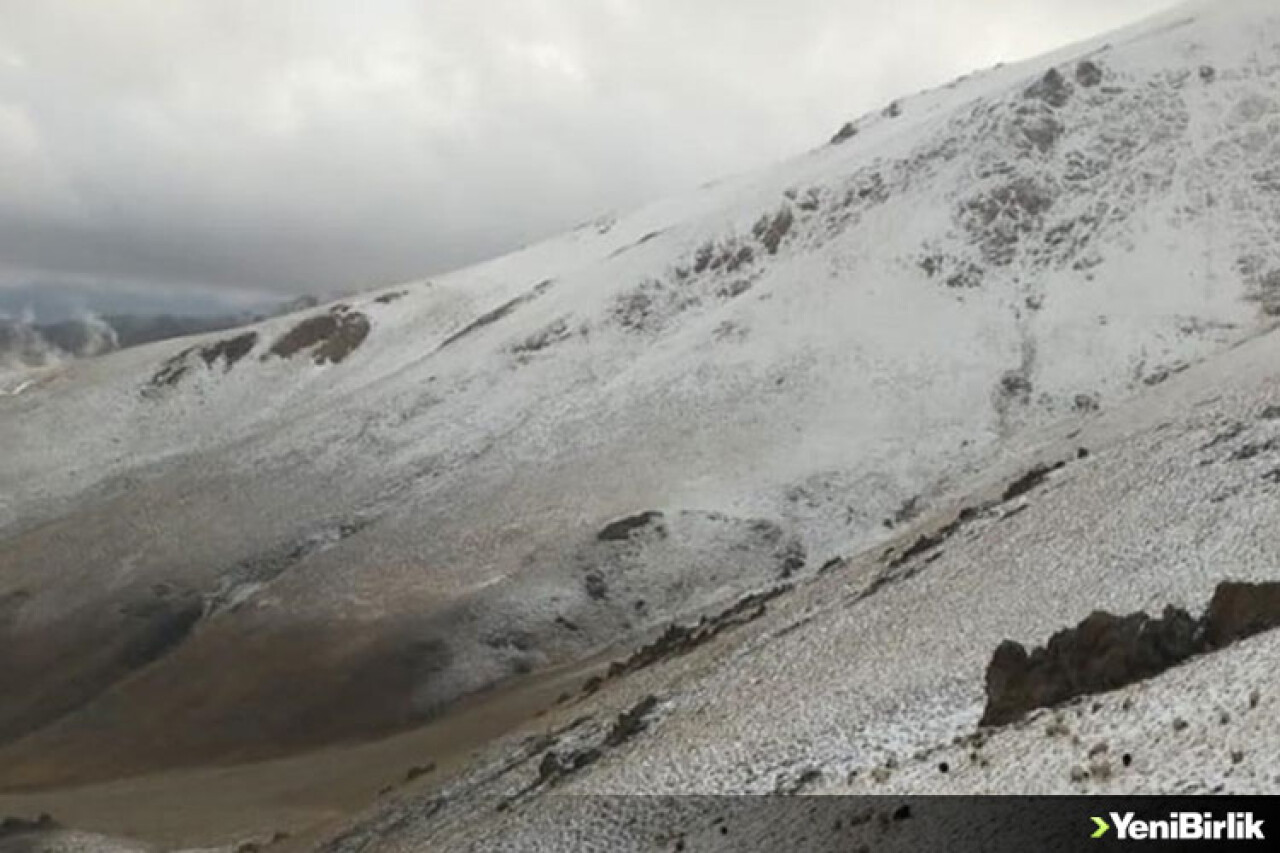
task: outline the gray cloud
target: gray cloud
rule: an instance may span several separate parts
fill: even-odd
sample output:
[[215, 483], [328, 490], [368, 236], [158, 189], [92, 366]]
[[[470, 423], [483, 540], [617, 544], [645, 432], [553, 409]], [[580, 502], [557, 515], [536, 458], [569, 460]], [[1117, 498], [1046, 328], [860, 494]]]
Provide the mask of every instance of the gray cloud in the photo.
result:
[[850, 0], [497, 0], [446, 2], [314, 0], [114, 0], [110, 2], [0, 0], [0, 283], [61, 279], [284, 291], [323, 291], [414, 277], [486, 257], [602, 213], [773, 161], [821, 143], [842, 121], [894, 98], [981, 67], [1038, 53], [1171, 5], [1168, 0], [903, 0], [897, 3]]

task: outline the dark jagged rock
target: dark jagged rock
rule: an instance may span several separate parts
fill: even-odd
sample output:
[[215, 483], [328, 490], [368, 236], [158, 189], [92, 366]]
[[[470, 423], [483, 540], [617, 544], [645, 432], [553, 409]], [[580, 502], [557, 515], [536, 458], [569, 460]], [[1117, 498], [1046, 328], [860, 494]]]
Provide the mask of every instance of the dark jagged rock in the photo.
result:
[[1078, 696], [1108, 691], [1150, 677], [1194, 655], [1199, 647], [1199, 625], [1186, 611], [1170, 607], [1156, 620], [1143, 613], [1122, 617], [1095, 611], [1075, 628], [1057, 632], [1046, 646], [1029, 652], [1017, 642], [1006, 641], [998, 647], [987, 669], [986, 686], [988, 699], [981, 725], [1001, 725], [1017, 719], [1032, 709], [1056, 705]]
[[776, 255], [781, 244], [789, 233], [794, 223], [794, 215], [789, 206], [784, 205], [776, 214], [771, 217], [767, 215], [760, 219], [753, 228], [753, 234], [765, 247], [770, 255]]
[[1071, 95], [1071, 86], [1057, 69], [1050, 69], [1039, 81], [1028, 88], [1025, 92], [1027, 98], [1041, 100], [1053, 107], [1060, 108], [1067, 104]]
[[538, 774], [538, 782], [541, 783], [548, 781], [558, 776], [564, 771], [558, 754], [553, 751], [547, 751], [539, 765]]
[[1096, 63], [1086, 60], [1081, 62], [1077, 65], [1075, 75], [1077, 84], [1085, 88], [1090, 88], [1099, 85], [1103, 79], [1103, 73], [1101, 68]]
[[851, 121], [842, 126], [838, 132], [830, 140], [830, 144], [837, 145], [845, 142], [857, 135], [858, 131], [856, 126]]
[[324, 314], [308, 318], [300, 322], [274, 343], [270, 350], [270, 355], [286, 359], [304, 350], [310, 350], [314, 362], [319, 365], [340, 363], [362, 344], [370, 332], [370, 324], [366, 315], [350, 310], [346, 305], [339, 305]]
[[1280, 627], [1280, 582], [1263, 583], [1259, 584], [1232, 582], [1224, 582], [1217, 587], [1204, 618], [1204, 638], [1208, 649], [1217, 649], [1259, 633]]
[[616, 520], [608, 524], [597, 533], [597, 540], [611, 542], [626, 541], [631, 538], [632, 533], [660, 523], [664, 517], [663, 513], [659, 511], [647, 511]]
[[1002, 495], [1002, 501], [1009, 501], [1035, 490], [1045, 482], [1050, 474], [1064, 467], [1064, 463], [1060, 462], [1052, 466], [1038, 465], [1008, 485]]
[[1246, 461], [1254, 458], [1260, 455], [1273, 452], [1280, 447], [1280, 439], [1274, 438], [1261, 442], [1255, 442], [1246, 444], [1233, 453], [1231, 457], [1232, 461]]
[[1140, 613], [1122, 617], [1102, 612], [1093, 613], [1074, 628], [1057, 632], [1045, 646], [1029, 652], [1019, 643], [1007, 639], [996, 650], [986, 670], [987, 703], [980, 725], [1004, 725], [1034, 709], [1053, 706], [1079, 696], [1107, 692], [1154, 676], [1197, 655], [1218, 650], [1234, 642], [1280, 626], [1280, 582], [1258, 583], [1223, 582], [1218, 586], [1203, 618], [1196, 620], [1179, 608], [1167, 607], [1159, 619]]
[[621, 745], [645, 730], [647, 723], [646, 718], [658, 706], [658, 699], [651, 694], [642, 699], [630, 709], [619, 714], [613, 726], [606, 736], [604, 743], [606, 747], [615, 747]]
[[251, 352], [258, 340], [258, 333], [250, 331], [234, 337], [221, 340], [200, 350], [200, 355], [206, 366], [210, 368], [220, 360], [224, 363], [224, 371], [228, 371], [239, 361]]
[[193, 357], [197, 355], [207, 368], [211, 369], [221, 360], [224, 372], [229, 371], [238, 362], [251, 352], [258, 342], [258, 334], [251, 331], [201, 347], [190, 347], [179, 352], [165, 361], [152, 376], [144, 390], [145, 394], [153, 395], [167, 387], [175, 387], [187, 376], [196, 365]]
[[640, 648], [627, 659], [612, 662], [604, 676], [594, 676], [583, 684], [582, 693], [589, 694], [598, 691], [604, 682], [648, 667], [665, 660], [685, 655], [727, 630], [754, 621], [765, 614], [768, 602], [793, 589], [789, 583], [765, 591], [745, 596], [725, 611], [710, 617], [703, 616], [699, 622], [691, 626], [672, 624], [653, 642]]
[[939, 548], [946, 540], [959, 531], [965, 521], [957, 517], [956, 520], [941, 528], [936, 533], [921, 535], [905, 550], [889, 563], [890, 569], [899, 567], [916, 557]]

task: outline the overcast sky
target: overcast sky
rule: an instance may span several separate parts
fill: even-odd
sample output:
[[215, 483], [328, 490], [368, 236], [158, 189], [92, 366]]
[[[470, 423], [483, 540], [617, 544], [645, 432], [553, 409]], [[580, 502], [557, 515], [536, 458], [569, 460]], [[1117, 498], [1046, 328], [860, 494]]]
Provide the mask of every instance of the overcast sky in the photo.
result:
[[70, 282], [276, 292], [326, 292], [422, 276], [496, 254], [603, 213], [781, 159], [822, 143], [844, 121], [897, 97], [982, 67], [1043, 52], [1172, 5], [1164, 0], [361, 0], [0, 0], [0, 285]]

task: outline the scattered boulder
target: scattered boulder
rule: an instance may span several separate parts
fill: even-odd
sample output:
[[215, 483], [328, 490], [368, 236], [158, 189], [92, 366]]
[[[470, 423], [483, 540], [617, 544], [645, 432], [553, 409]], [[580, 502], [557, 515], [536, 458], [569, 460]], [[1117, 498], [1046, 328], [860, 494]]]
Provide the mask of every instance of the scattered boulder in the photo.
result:
[[555, 778], [563, 772], [563, 768], [558, 754], [554, 751], [547, 751], [539, 765], [538, 774], [538, 782], [543, 783]]
[[1053, 107], [1060, 108], [1067, 104], [1071, 95], [1071, 86], [1057, 69], [1050, 69], [1041, 79], [1027, 89], [1024, 94], [1027, 98], [1041, 100]]
[[1075, 74], [1076, 82], [1081, 86], [1085, 88], [1090, 88], [1099, 85], [1103, 79], [1103, 74], [1102, 70], [1096, 63], [1087, 60], [1081, 62], [1077, 65]]
[[606, 600], [609, 596], [609, 590], [607, 581], [603, 575], [597, 571], [590, 571], [584, 576], [583, 583], [584, 589], [590, 599], [597, 601], [601, 601]]
[[1065, 125], [1054, 116], [1053, 111], [1047, 108], [1042, 108], [1043, 114], [1026, 116], [1019, 122], [1024, 137], [1042, 154], [1050, 152], [1066, 131]]
[[777, 254], [781, 244], [790, 231], [794, 223], [794, 215], [789, 206], [785, 205], [771, 217], [767, 215], [758, 220], [753, 229], [753, 234], [764, 246], [771, 256]]

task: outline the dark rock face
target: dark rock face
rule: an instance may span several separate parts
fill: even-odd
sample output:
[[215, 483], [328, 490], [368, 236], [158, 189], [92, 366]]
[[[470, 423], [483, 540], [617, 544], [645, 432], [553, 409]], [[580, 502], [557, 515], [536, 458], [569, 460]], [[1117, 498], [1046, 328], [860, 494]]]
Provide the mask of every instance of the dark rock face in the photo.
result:
[[1036, 466], [1013, 482], [1008, 485], [1002, 495], [1002, 500], [1006, 502], [1022, 496], [1034, 490], [1046, 482], [1050, 474], [1064, 467], [1064, 463], [1058, 463], [1052, 466], [1042, 465]]
[[310, 350], [315, 363], [319, 365], [340, 363], [364, 342], [370, 331], [370, 324], [366, 315], [350, 310], [344, 305], [338, 305], [325, 314], [303, 320], [273, 344], [269, 354], [283, 358], [289, 358], [303, 350]]
[[1067, 104], [1071, 95], [1071, 86], [1057, 69], [1050, 69], [1041, 79], [1026, 90], [1025, 96], [1030, 99], [1038, 99], [1056, 108], [1061, 108]]
[[1198, 623], [1184, 611], [1168, 607], [1162, 618], [1153, 619], [1142, 613], [1123, 617], [1095, 611], [1075, 628], [1054, 634], [1047, 646], [1028, 653], [1020, 644], [1009, 640], [999, 645], [987, 670], [987, 705], [981, 725], [998, 725], [1013, 721], [1034, 708], [1052, 706], [1077, 696], [1112, 690], [1138, 680], [1151, 677], [1193, 655], [1198, 647]]
[[1280, 582], [1257, 584], [1232, 582], [1224, 582], [1217, 587], [1204, 618], [1204, 640], [1208, 649], [1217, 649], [1259, 633], [1280, 627]]
[[770, 255], [776, 255], [783, 241], [791, 230], [794, 223], [794, 215], [789, 207], [784, 206], [775, 215], [762, 217], [753, 228], [753, 234], [765, 247]]
[[693, 626], [672, 624], [653, 642], [639, 649], [627, 659], [611, 663], [605, 676], [594, 676], [583, 685], [582, 694], [595, 693], [607, 679], [614, 679], [670, 659], [685, 655], [724, 632], [756, 620], [766, 614], [768, 602], [792, 590], [791, 585], [783, 585], [763, 592], [746, 595], [725, 611], [710, 617], [704, 616]]
[[621, 745], [645, 730], [647, 726], [646, 717], [659, 705], [656, 696], [648, 695], [630, 709], [620, 713], [613, 726], [606, 736], [604, 743], [606, 747], [615, 747]]
[[1109, 691], [1156, 675], [1199, 654], [1214, 651], [1239, 640], [1280, 626], [1280, 583], [1257, 584], [1226, 582], [1219, 585], [1203, 618], [1196, 620], [1179, 608], [1168, 607], [1159, 619], [1140, 613], [1122, 617], [1096, 611], [1074, 628], [1057, 632], [1045, 646], [1028, 652], [1020, 643], [1007, 640], [996, 649], [986, 673], [987, 704], [980, 725], [1001, 725], [1014, 721], [1033, 709], [1052, 706], [1079, 696]]
[[178, 385], [191, 371], [195, 365], [193, 358], [197, 355], [207, 369], [213, 369], [218, 362], [222, 362], [224, 372], [230, 371], [233, 366], [251, 352], [258, 342], [258, 334], [254, 332], [247, 332], [237, 336], [221, 340], [203, 347], [190, 347], [166, 360], [150, 379], [146, 391], [154, 393], [164, 388]]
[[200, 350], [200, 355], [206, 366], [212, 368], [220, 359], [224, 364], [224, 370], [229, 370], [240, 360], [252, 351], [258, 340], [258, 333], [250, 331], [237, 336], [219, 341]]
[[830, 144], [837, 145], [847, 141], [857, 135], [858, 131], [856, 127], [851, 121], [842, 126], [840, 130], [830, 140]]
[[1100, 67], [1096, 63], [1087, 60], [1081, 62], [1077, 65], [1075, 75], [1077, 83], [1082, 87], [1089, 88], [1099, 85], [1103, 79], [1103, 73]]
[[664, 516], [661, 511], [649, 511], [619, 519], [610, 523], [600, 530], [596, 536], [599, 541], [615, 542], [628, 540], [633, 532], [643, 529], [661, 522]]

